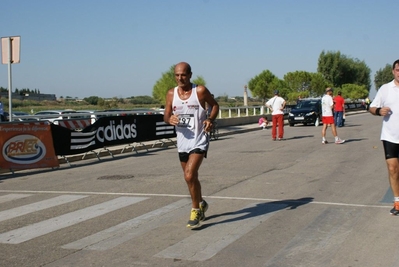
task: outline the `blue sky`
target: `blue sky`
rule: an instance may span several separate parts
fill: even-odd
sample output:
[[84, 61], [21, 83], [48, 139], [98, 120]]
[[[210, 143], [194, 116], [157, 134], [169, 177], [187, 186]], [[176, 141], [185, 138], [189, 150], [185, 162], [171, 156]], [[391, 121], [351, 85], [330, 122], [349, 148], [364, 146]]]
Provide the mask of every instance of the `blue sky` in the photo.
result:
[[[214, 95], [243, 96], [244, 84], [264, 70], [269, 70], [281, 79], [286, 73], [300, 70], [316, 73], [318, 57], [322, 51], [339, 51], [348, 57], [364, 61], [371, 68], [371, 78], [373, 82], [375, 72], [399, 58], [398, 49], [394, 46], [396, 38], [394, 33], [397, 23], [396, 3], [392, 0], [336, 0], [332, 1], [310, 0], [191, 0], [184, 1], [164, 0], [1, 0], [0, 37], [21, 35], [21, 63], [12, 65], [12, 89], [21, 88], [37, 89], [44, 93], [81, 98], [90, 96], [111, 97], [123, 97], [151, 95], [154, 84], [172, 65], [184, 60], [191, 64], [194, 78], [199, 75], [204, 77], [208, 87]], [[0, 65], [0, 86], [8, 87], [8, 65]], [[375, 94], [373, 85], [371, 95]]]

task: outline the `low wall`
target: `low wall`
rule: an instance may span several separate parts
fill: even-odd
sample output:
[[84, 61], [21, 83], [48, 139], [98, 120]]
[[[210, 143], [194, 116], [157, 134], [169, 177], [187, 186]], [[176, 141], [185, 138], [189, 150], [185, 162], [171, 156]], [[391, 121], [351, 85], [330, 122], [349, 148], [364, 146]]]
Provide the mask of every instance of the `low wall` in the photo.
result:
[[256, 116], [237, 117], [231, 118], [227, 118], [217, 119], [218, 128], [219, 127], [224, 127], [238, 125], [242, 125], [254, 123], [257, 123], [260, 117], [260, 115], [254, 115]]
[[[257, 123], [259, 119], [262, 115], [260, 114], [256, 114], [258, 115], [253, 115], [240, 117], [222, 118], [217, 118], [217, 122], [219, 127], [224, 127], [238, 125], [242, 125], [254, 123]], [[347, 112], [356, 111], [364, 111], [365, 107], [360, 103], [348, 103], [344, 105]], [[287, 105], [285, 112], [284, 119], [287, 120], [288, 118], [288, 112], [296, 105]], [[269, 112], [269, 114], [265, 114], [267, 118], [267, 119], [270, 123], [272, 120], [272, 116]], [[262, 110], [259, 111], [262, 112]]]

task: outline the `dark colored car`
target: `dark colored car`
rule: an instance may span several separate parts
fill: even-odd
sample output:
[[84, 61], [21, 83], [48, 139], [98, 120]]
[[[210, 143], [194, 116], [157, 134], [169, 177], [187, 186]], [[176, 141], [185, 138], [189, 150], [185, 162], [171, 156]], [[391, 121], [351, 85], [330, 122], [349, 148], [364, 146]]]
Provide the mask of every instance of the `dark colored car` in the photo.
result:
[[[31, 115], [25, 112], [19, 111], [14, 111], [12, 112], [13, 120], [16, 121], [34, 120], [36, 119], [24, 118], [24, 116], [28, 116]], [[1, 121], [9, 121], [9, 112], [5, 111], [4, 112], [2, 116]], [[17, 116], [17, 118], [13, 118], [16, 116]]]
[[321, 123], [322, 114], [321, 103], [321, 98], [316, 98], [314, 99], [304, 99], [298, 102], [295, 108], [291, 109], [288, 117], [288, 121], [290, 126], [294, 126], [296, 124], [301, 124], [306, 125], [311, 124], [317, 126]]

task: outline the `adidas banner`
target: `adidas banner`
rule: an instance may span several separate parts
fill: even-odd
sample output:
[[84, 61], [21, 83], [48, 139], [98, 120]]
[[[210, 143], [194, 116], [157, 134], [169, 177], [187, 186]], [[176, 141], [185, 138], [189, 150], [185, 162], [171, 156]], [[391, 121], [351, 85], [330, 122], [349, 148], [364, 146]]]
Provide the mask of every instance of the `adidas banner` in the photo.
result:
[[163, 122], [163, 114], [156, 114], [152, 115], [139, 115], [117, 116], [102, 117], [93, 124], [85, 128], [81, 131], [76, 131], [57, 125], [51, 124], [54, 147], [56, 155], [70, 155], [84, 153], [96, 149], [110, 146], [162, 139], [176, 137], [176, 133], [174, 127]]

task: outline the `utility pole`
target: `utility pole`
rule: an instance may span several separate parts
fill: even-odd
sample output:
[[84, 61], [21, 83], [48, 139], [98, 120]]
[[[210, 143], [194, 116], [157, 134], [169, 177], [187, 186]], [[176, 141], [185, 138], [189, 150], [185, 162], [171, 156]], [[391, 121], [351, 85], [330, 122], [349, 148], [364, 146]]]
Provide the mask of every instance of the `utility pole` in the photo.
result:
[[244, 106], [248, 106], [248, 98], [247, 89], [247, 85], [245, 85], [244, 88]]
[[1, 38], [2, 48], [2, 64], [7, 64], [8, 66], [8, 85], [9, 105], [9, 121], [12, 121], [12, 83], [11, 64], [21, 63], [20, 62], [20, 36], [14, 36], [10, 37], [3, 37]]

